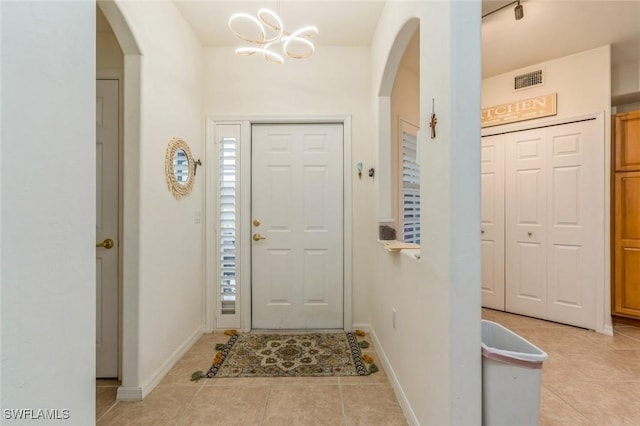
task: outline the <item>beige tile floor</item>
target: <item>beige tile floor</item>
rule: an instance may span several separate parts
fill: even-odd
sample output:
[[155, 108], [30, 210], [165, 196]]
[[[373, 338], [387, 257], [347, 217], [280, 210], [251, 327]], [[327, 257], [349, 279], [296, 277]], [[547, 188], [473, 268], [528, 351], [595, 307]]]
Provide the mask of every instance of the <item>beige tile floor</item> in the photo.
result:
[[613, 336], [607, 336], [583, 329], [491, 310], [483, 309], [483, 318], [500, 323], [545, 351], [549, 359], [543, 364], [542, 375], [540, 425], [588, 425], [635, 426], [640, 425], [640, 328], [615, 324]]
[[198, 370], [206, 372], [211, 365], [215, 344], [227, 342], [228, 337], [221, 334], [206, 334], [194, 346], [173, 368], [156, 388], [142, 402], [115, 402], [118, 381], [98, 380], [96, 390], [96, 412], [98, 425], [298, 425], [406, 425], [407, 423], [388, 380], [374, 351], [367, 349], [362, 352], [371, 355], [380, 371], [368, 376], [356, 377], [282, 378], [233, 378], [203, 379], [196, 383], [190, 381], [191, 373]]
[[[226, 336], [219, 334], [204, 335], [143, 402], [115, 402], [117, 381], [98, 381], [96, 389], [97, 424], [102, 425], [391, 425], [407, 424], [391, 387], [383, 371], [364, 377], [303, 378], [242, 378], [206, 379], [196, 383], [188, 381], [192, 372], [198, 370], [206, 371], [210, 365], [215, 343], [226, 342]], [[577, 328], [515, 315], [484, 309], [483, 318], [500, 323], [543, 349], [549, 356], [542, 369], [540, 425], [609, 425], [613, 426], [640, 425], [640, 328], [620, 325], [615, 326], [614, 336], [608, 336]], [[363, 351], [375, 357], [377, 366], [381, 367], [373, 351]]]

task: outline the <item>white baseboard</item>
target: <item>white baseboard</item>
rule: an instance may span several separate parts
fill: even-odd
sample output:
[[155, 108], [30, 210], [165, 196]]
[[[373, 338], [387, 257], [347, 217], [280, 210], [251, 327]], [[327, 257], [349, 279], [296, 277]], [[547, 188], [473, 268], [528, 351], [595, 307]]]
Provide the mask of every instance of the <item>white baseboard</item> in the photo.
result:
[[414, 413], [393, 369], [385, 352], [378, 339], [374, 329], [368, 324], [359, 324], [358, 328], [365, 330], [367, 330], [370, 336], [378, 357], [394, 391], [405, 416], [410, 425], [415, 426], [419, 426], [418, 420]]
[[204, 332], [204, 324], [201, 324], [192, 334], [192, 335], [183, 342], [151, 377], [147, 382], [140, 387], [127, 387], [119, 386], [116, 399], [119, 401], [141, 401], [155, 388], [171, 369], [184, 355], [200, 338]]
[[142, 387], [127, 387], [121, 386], [117, 389], [117, 393], [116, 400], [119, 401], [140, 401], [143, 399], [142, 392]]

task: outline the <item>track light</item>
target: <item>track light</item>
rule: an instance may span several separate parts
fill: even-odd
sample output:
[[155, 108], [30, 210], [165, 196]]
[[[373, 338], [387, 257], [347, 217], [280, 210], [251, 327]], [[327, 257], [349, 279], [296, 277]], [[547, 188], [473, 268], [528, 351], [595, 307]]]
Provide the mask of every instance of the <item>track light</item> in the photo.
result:
[[521, 3], [521, 0], [516, 0], [499, 7], [496, 9], [482, 15], [483, 19], [488, 16], [493, 14], [510, 6], [516, 4], [515, 8], [514, 9], [515, 18], [516, 20], [520, 20], [524, 17], [524, 13], [523, 6], [519, 3]]
[[517, 4], [514, 9], [515, 18], [516, 20], [520, 20], [523, 18], [524, 14], [523, 7], [520, 3], [520, 0], [518, 0], [517, 3]]

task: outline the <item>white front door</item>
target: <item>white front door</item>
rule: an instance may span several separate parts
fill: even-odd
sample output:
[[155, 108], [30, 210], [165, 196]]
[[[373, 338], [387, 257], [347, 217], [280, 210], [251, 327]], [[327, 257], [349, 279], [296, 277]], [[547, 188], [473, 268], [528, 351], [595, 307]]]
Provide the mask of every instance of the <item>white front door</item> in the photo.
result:
[[343, 239], [343, 124], [273, 124], [275, 125], [252, 125], [252, 328], [299, 329], [343, 328]]
[[117, 242], [118, 232], [118, 128], [118, 80], [96, 80], [96, 87], [96, 378], [118, 378], [118, 248]]
[[504, 258], [504, 135], [482, 137], [481, 150], [481, 270], [482, 306], [499, 310], [504, 310], [505, 301]]

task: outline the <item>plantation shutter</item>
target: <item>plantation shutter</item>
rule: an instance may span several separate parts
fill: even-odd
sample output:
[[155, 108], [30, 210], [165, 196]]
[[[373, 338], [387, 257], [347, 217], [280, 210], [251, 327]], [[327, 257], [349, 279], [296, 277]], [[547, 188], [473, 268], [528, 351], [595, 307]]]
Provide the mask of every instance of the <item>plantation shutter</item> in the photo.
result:
[[403, 240], [406, 242], [420, 244], [420, 171], [417, 159], [417, 136], [403, 131], [402, 136], [402, 228]]
[[237, 198], [237, 142], [235, 138], [222, 138], [220, 145], [219, 184], [219, 218], [220, 239], [219, 243], [220, 255], [220, 289], [221, 315], [230, 315], [236, 313], [236, 288], [237, 266], [237, 246], [236, 242], [237, 220], [236, 202]]

